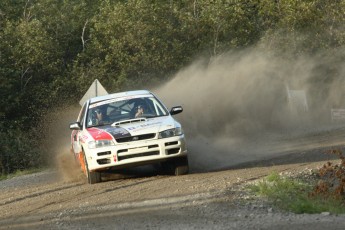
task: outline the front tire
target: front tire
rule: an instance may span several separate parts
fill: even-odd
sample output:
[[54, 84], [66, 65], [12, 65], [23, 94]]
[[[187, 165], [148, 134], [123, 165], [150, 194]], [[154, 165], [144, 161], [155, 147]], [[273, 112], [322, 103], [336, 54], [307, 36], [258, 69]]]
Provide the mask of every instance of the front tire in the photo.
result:
[[177, 176], [188, 174], [189, 170], [188, 158], [186, 157], [182, 157], [184, 158], [180, 158], [176, 159], [174, 163], [175, 165], [174, 175]]
[[181, 157], [173, 159], [172, 159], [166, 162], [163, 162], [162, 161], [161, 166], [164, 172], [169, 173], [167, 174], [178, 176], [188, 174], [189, 170], [188, 158], [186, 157]]
[[96, 171], [93, 172], [89, 170], [87, 160], [84, 152], [84, 161], [86, 169], [86, 174], [88, 183], [91, 184], [95, 184], [101, 182], [101, 173]]

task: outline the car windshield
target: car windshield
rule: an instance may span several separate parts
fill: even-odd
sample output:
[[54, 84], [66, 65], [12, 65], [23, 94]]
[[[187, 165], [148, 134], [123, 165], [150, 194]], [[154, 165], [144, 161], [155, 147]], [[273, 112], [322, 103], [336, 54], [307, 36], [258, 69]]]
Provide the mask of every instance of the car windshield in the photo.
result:
[[168, 115], [168, 112], [164, 106], [152, 95], [141, 95], [139, 96], [133, 96], [129, 97], [115, 98], [104, 101], [99, 102], [89, 105], [87, 116], [87, 127], [92, 127], [104, 125], [109, 125], [121, 121], [142, 118], [149, 118]]

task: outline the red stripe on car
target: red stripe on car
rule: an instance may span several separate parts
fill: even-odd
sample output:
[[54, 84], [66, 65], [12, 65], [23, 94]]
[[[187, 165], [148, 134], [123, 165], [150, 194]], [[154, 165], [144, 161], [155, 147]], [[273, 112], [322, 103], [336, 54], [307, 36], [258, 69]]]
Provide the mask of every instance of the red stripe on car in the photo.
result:
[[113, 136], [109, 133], [101, 129], [95, 128], [88, 128], [87, 130], [94, 139], [95, 140], [112, 140], [113, 138]]

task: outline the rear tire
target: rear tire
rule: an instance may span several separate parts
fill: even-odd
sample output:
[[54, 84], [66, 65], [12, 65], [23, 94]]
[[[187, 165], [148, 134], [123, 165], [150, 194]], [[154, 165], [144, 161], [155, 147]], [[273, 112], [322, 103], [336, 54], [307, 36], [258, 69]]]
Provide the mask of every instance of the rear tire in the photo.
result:
[[85, 152], [84, 154], [84, 160], [86, 169], [86, 173], [87, 179], [89, 184], [93, 184], [101, 182], [101, 173], [96, 171], [95, 172], [91, 172], [88, 167], [87, 158], [86, 160]]

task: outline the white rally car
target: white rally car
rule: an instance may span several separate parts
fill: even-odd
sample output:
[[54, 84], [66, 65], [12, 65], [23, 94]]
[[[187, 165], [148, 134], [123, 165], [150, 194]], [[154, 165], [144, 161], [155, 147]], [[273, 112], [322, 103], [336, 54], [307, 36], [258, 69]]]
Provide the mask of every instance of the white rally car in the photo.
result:
[[181, 106], [172, 107], [170, 111], [150, 92], [145, 90], [131, 91], [95, 97], [87, 100], [84, 104], [79, 114], [77, 121], [70, 124], [71, 133], [71, 150], [81, 167], [87, 177], [90, 184], [101, 182], [101, 172], [110, 169], [117, 169], [149, 164], [159, 163], [170, 172], [176, 175], [188, 174], [188, 165], [187, 152], [184, 134], [180, 123], [175, 120], [172, 116], [183, 111]]

